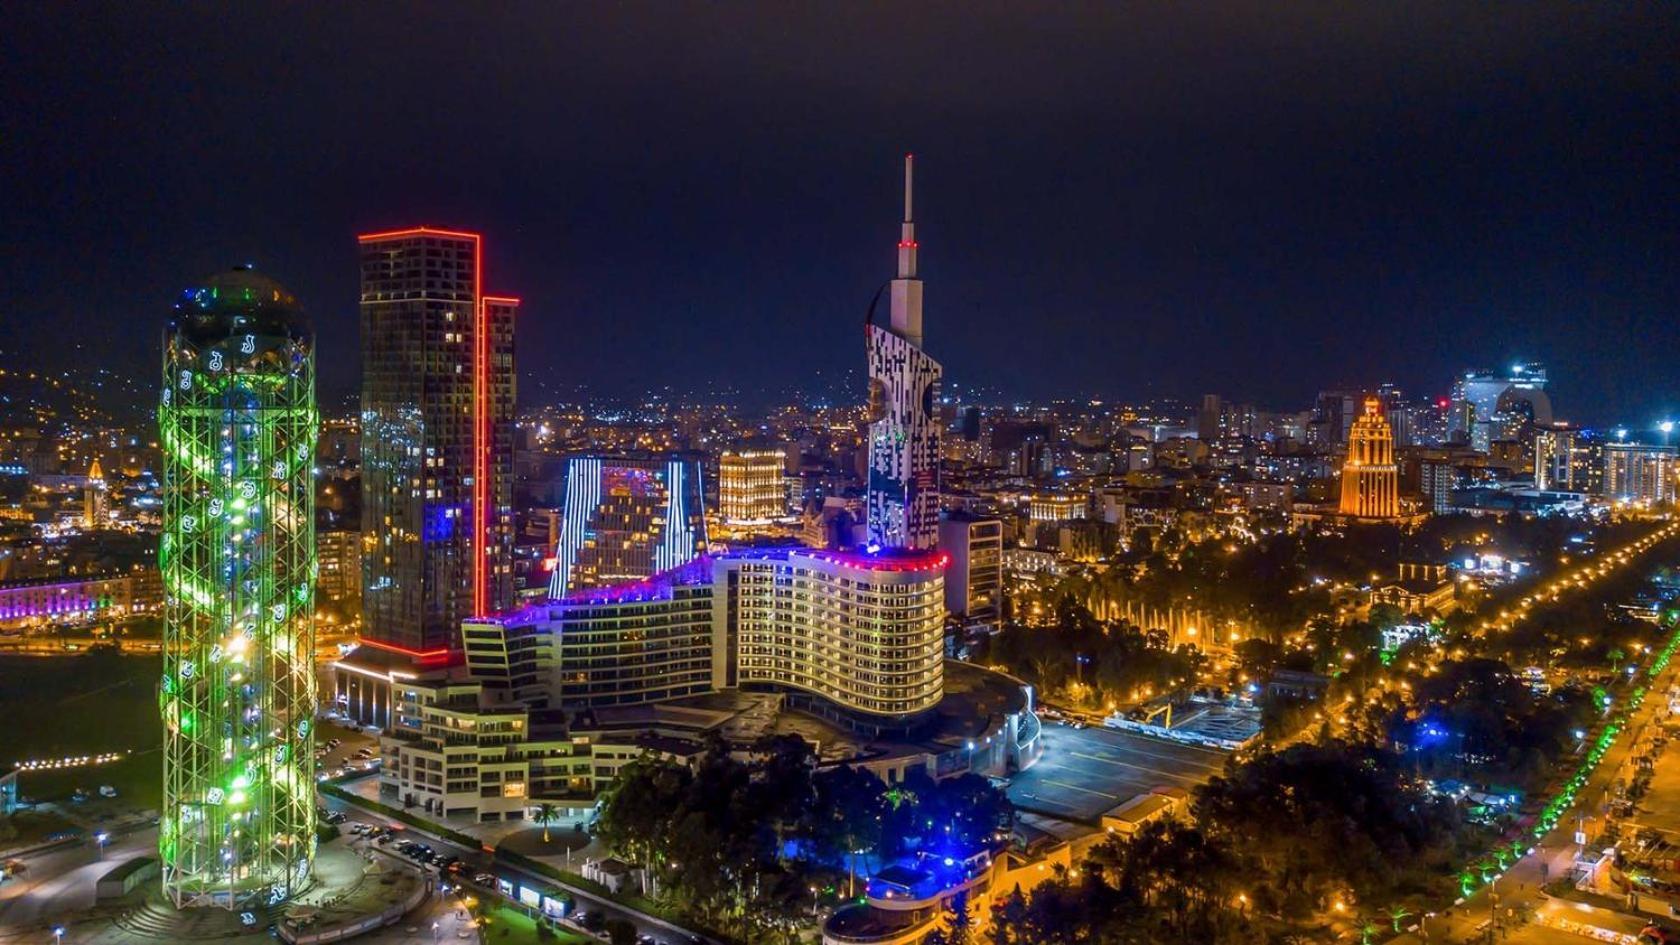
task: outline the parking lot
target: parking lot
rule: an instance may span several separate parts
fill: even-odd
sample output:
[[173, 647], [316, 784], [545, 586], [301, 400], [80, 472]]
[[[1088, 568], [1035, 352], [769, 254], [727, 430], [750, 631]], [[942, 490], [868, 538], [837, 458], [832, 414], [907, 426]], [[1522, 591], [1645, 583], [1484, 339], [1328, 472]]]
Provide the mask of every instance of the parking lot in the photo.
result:
[[328, 720], [318, 722], [316, 733], [316, 768], [318, 774], [330, 777], [339, 777], [359, 770], [368, 771], [375, 770], [379, 751], [378, 739], [358, 729]]
[[1052, 722], [1044, 726], [1042, 757], [1032, 767], [1012, 778], [1007, 793], [1018, 809], [1095, 826], [1104, 812], [1137, 795], [1162, 787], [1190, 788], [1220, 771], [1229, 752], [1161, 740], [1111, 729], [1093, 727], [1076, 729], [1066, 723]]

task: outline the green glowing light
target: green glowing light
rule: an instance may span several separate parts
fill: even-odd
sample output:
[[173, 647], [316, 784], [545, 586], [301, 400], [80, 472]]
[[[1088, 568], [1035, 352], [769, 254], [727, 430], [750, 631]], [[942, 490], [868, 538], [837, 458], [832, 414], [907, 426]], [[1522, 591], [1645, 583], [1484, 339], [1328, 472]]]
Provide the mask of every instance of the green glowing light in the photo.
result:
[[184, 296], [176, 326], [167, 337], [159, 420], [164, 459], [164, 525], [158, 553], [166, 600], [165, 662], [159, 709], [165, 726], [164, 799], [159, 842], [166, 891], [177, 905], [237, 906], [291, 895], [307, 877], [314, 853], [313, 783], [293, 770], [294, 759], [312, 759], [312, 731], [307, 723], [315, 708], [313, 613], [315, 573], [312, 459], [317, 436], [312, 343], [288, 293], [250, 272], [234, 272]]

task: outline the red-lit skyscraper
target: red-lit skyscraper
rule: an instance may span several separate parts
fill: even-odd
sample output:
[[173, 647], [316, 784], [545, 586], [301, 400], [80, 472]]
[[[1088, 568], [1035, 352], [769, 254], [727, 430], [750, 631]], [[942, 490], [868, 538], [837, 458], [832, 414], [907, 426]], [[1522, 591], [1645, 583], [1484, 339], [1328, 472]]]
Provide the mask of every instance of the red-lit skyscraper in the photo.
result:
[[460, 620], [505, 609], [512, 603], [512, 427], [515, 390], [513, 321], [518, 299], [485, 295], [481, 235], [420, 227], [361, 236], [362, 442], [363, 640], [432, 657], [459, 648]]

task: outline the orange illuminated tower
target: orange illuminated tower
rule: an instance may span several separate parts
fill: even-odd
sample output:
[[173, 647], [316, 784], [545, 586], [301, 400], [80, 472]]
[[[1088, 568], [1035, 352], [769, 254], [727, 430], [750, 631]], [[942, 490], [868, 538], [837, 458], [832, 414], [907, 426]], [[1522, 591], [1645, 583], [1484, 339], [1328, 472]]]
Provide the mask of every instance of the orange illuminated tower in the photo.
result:
[[1394, 459], [1394, 447], [1392, 430], [1381, 409], [1380, 401], [1374, 397], [1364, 399], [1363, 413], [1350, 427], [1347, 457], [1342, 472], [1340, 510], [1343, 515], [1366, 519], [1395, 519], [1399, 517], [1398, 474]]

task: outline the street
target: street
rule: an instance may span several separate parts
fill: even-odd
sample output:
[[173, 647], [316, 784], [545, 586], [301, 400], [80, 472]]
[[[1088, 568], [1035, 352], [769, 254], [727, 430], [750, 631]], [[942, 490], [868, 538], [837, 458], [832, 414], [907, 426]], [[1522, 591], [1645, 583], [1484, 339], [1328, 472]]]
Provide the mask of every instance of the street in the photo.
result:
[[[1576, 853], [1575, 835], [1582, 817], [1603, 817], [1605, 800], [1635, 753], [1635, 747], [1648, 727], [1668, 712], [1667, 690], [1674, 684], [1678, 663], [1673, 662], [1649, 684], [1645, 703], [1628, 720], [1621, 733], [1579, 793], [1577, 803], [1535, 847], [1494, 882], [1475, 891], [1469, 898], [1426, 921], [1419, 934], [1413, 933], [1394, 940], [1401, 943], [1486, 941], [1493, 924], [1514, 932], [1523, 916], [1535, 914], [1541, 907], [1558, 908], [1557, 902], [1540, 891], [1545, 882], [1569, 876]], [[1555, 932], [1547, 931], [1538, 938], [1511, 941], [1544, 941]]]

